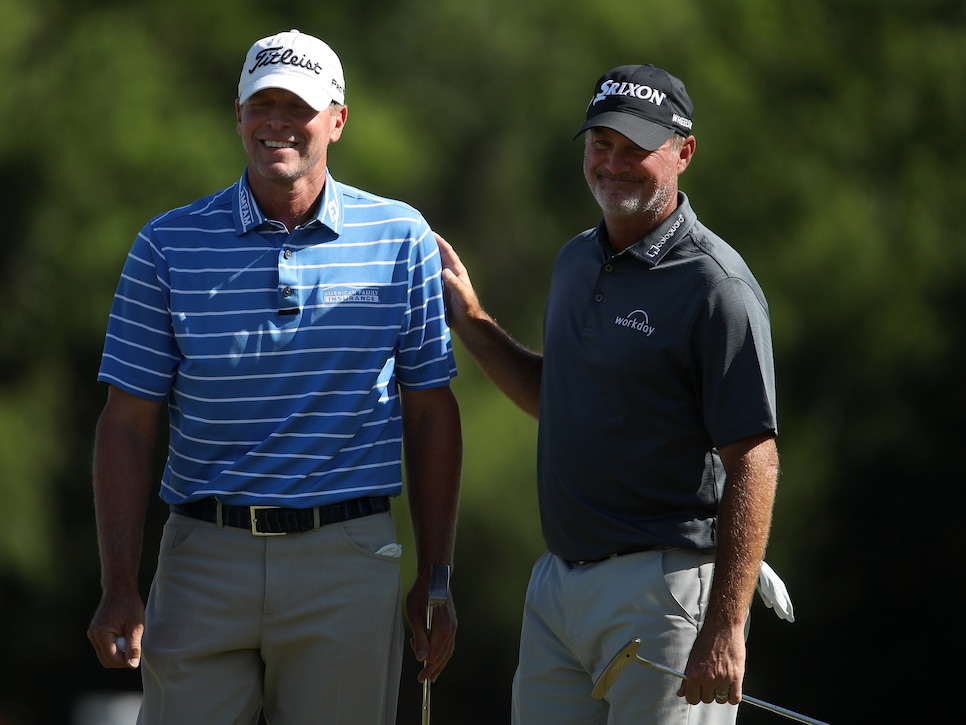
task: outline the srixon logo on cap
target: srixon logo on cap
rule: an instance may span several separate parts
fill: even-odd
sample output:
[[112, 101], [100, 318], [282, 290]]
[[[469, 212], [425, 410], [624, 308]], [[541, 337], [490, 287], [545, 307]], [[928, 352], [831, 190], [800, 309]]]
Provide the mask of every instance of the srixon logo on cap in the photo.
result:
[[609, 96], [628, 96], [637, 98], [660, 106], [668, 94], [645, 85], [607, 80], [601, 84], [600, 92], [595, 96], [592, 106], [604, 100]]

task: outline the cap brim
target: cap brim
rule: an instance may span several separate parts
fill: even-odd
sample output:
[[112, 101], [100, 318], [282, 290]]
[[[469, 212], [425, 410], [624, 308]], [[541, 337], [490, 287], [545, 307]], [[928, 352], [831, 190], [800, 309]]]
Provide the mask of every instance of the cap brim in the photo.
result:
[[312, 81], [295, 74], [276, 71], [265, 75], [257, 79], [246, 88], [244, 96], [239, 98], [239, 103], [243, 104], [253, 95], [261, 90], [272, 88], [287, 90], [298, 96], [316, 111], [321, 111], [329, 106], [332, 101], [337, 100], [320, 89], [318, 85]]
[[671, 129], [651, 122], [625, 112], [605, 112], [597, 115], [585, 122], [574, 136], [575, 139], [591, 128], [598, 127], [609, 128], [622, 134], [640, 147], [650, 151], [660, 148], [675, 132]]

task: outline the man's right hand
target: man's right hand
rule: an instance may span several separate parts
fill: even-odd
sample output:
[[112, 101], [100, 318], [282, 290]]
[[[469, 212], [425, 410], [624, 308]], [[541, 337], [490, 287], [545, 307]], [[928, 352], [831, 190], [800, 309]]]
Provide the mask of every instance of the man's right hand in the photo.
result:
[[127, 668], [135, 669], [139, 666], [141, 655], [141, 641], [144, 629], [144, 603], [136, 592], [120, 596], [104, 595], [88, 629], [87, 635], [96, 652], [101, 665], [106, 668]]
[[483, 314], [481, 305], [472, 284], [467, 270], [452, 246], [443, 237], [434, 232], [440, 254], [443, 271], [442, 275], [448, 323], [459, 333], [468, 317], [478, 317]]

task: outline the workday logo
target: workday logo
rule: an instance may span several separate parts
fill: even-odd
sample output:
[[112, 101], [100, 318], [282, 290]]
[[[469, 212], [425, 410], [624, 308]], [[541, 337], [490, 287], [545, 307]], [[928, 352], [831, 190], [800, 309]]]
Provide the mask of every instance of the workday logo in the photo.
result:
[[615, 318], [615, 325], [639, 332], [649, 337], [655, 331], [655, 327], [650, 325], [648, 315], [644, 310], [639, 309], [631, 312], [625, 317], [619, 316]]

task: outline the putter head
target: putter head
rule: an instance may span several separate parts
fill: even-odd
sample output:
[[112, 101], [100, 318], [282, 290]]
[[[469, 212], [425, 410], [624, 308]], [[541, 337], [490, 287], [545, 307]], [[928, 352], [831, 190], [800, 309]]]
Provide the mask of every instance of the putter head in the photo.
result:
[[637, 653], [641, 645], [641, 638], [633, 638], [613, 657], [596, 682], [592, 692], [592, 697], [596, 699], [602, 699], [619, 676], [628, 663], [637, 659]]
[[449, 598], [450, 566], [445, 564], [432, 564], [429, 588], [429, 599], [428, 603], [430, 607], [435, 607], [441, 605]]

